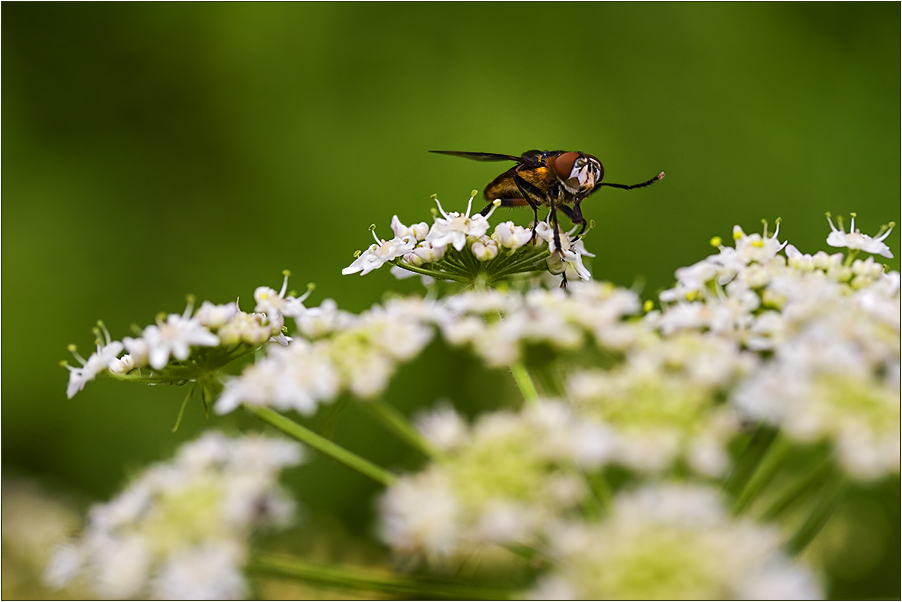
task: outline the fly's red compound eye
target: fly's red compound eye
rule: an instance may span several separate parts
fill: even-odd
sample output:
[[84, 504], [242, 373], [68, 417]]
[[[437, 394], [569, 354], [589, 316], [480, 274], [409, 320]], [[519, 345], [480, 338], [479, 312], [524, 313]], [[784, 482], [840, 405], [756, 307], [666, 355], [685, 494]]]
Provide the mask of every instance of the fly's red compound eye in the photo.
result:
[[599, 160], [595, 157], [591, 155], [586, 155], [587, 158], [592, 166], [595, 173], [595, 179], [596, 183], [601, 181], [604, 176], [604, 170], [602, 165]]
[[574, 152], [566, 152], [555, 158], [553, 166], [555, 172], [560, 180], [568, 180], [571, 176], [574, 164], [580, 156], [580, 153]]

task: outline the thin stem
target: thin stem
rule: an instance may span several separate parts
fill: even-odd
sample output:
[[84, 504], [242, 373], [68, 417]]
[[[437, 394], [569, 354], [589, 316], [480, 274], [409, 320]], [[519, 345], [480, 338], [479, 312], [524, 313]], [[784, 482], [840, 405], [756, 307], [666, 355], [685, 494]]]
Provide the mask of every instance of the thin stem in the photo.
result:
[[441, 280], [451, 280], [459, 282], [469, 282], [470, 279], [450, 274], [446, 272], [441, 272], [430, 270], [404, 263], [397, 263], [398, 267], [423, 275], [429, 276]]
[[511, 373], [525, 400], [528, 404], [532, 404], [536, 403], [539, 397], [537, 390], [525, 366], [520, 362], [516, 362], [510, 366]]
[[185, 409], [197, 386], [197, 382], [191, 388], [182, 403], [179, 410], [176, 422], [174, 426], [171, 431], [173, 433], [177, 432], [181, 422]]
[[817, 535], [840, 503], [848, 486], [846, 479], [841, 475], [837, 473], [830, 479], [818, 497], [817, 502], [808, 517], [796, 533], [787, 544], [787, 550], [794, 555], [800, 554]]
[[448, 250], [443, 257], [441, 261], [459, 271], [463, 274], [470, 275], [470, 270], [460, 258], [453, 255], [451, 250]]
[[295, 422], [267, 408], [246, 404], [242, 407], [248, 412], [286, 434], [304, 443], [339, 462], [384, 485], [390, 486], [397, 480], [397, 476], [315, 433]]
[[480, 266], [478, 260], [472, 255], [469, 246], [465, 246], [458, 254], [463, 262], [469, 269], [474, 276], [480, 272]]
[[732, 473], [724, 484], [724, 489], [729, 493], [736, 495], [743, 489], [754, 472], [763, 456], [767, 451], [776, 436], [776, 431], [768, 425], [761, 424], [752, 436], [738, 459], [737, 464]]
[[850, 267], [859, 252], [859, 249], [850, 249], [849, 254], [843, 264], [846, 267]]
[[469, 279], [471, 278], [469, 271], [455, 263], [448, 261], [443, 258], [433, 264], [441, 267], [441, 270], [446, 270], [456, 275]]
[[546, 249], [533, 255], [527, 255], [519, 259], [515, 259], [500, 267], [499, 272], [518, 271], [521, 266], [536, 263], [543, 262], [550, 254]]
[[760, 517], [767, 521], [773, 520], [802, 497], [806, 492], [818, 487], [831, 472], [833, 465], [833, 459], [828, 457], [824, 460], [804, 478], [800, 479], [785, 489]]
[[609, 486], [603, 474], [599, 471], [593, 472], [584, 472], [583, 474], [590, 487], [594, 497], [603, 511], [609, 510], [613, 502], [613, 495]]
[[247, 565], [250, 571], [290, 578], [309, 583], [335, 588], [384, 593], [399, 597], [415, 599], [482, 600], [510, 600], [510, 592], [488, 587], [462, 585], [434, 580], [422, 580], [358, 568], [327, 566], [307, 562], [294, 558], [279, 557], [270, 555], [259, 555]]
[[737, 514], [742, 513], [766, 486], [777, 471], [790, 450], [791, 446], [787, 438], [778, 434], [768, 448], [767, 453], [763, 455], [754, 472], [738, 496], [733, 506], [733, 512]]
[[410, 423], [405, 416], [390, 404], [380, 401], [364, 402], [360, 404], [390, 430], [402, 439], [431, 459], [437, 458], [440, 454]]

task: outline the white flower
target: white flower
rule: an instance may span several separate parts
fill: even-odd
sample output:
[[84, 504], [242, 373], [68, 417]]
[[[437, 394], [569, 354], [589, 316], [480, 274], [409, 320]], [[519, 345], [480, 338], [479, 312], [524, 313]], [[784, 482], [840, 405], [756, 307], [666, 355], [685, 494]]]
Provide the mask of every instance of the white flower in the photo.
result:
[[529, 242], [532, 237], [532, 230], [515, 225], [512, 221], [508, 221], [497, 224], [493, 232], [492, 237], [503, 247], [513, 250], [521, 247]]
[[123, 345], [137, 368], [147, 366], [148, 360], [149, 349], [145, 340], [140, 338], [123, 337]]
[[412, 251], [413, 255], [421, 259], [425, 263], [433, 263], [442, 259], [445, 249], [445, 245], [438, 246], [429, 241], [425, 241], [418, 244], [416, 248]]
[[325, 344], [312, 345], [302, 339], [297, 339], [285, 347], [271, 347], [267, 356], [246, 367], [239, 378], [227, 381], [223, 392], [215, 406], [215, 411], [220, 414], [228, 413], [243, 403], [260, 406], [270, 406], [285, 410], [295, 410], [305, 415], [314, 414], [320, 402], [329, 402], [337, 395], [340, 381], [335, 367], [329, 360]]
[[216, 332], [222, 345], [232, 345], [242, 342], [255, 346], [265, 343], [273, 336], [279, 334], [281, 327], [281, 315], [276, 323], [271, 323], [267, 315], [260, 313], [248, 313], [240, 311]]
[[216, 305], [208, 301], [204, 301], [195, 316], [202, 326], [210, 328], [218, 328], [222, 326], [226, 323], [239, 311], [237, 303], [233, 302], [221, 305]]
[[865, 235], [855, 228], [855, 219], [856, 215], [852, 213], [852, 219], [849, 233], [835, 227], [829, 214], [828, 213], [827, 217], [831, 230], [826, 242], [831, 246], [838, 247], [844, 247], [855, 250], [862, 250], [869, 253], [878, 254], [887, 258], [893, 258], [893, 255], [888, 246], [882, 242], [890, 235], [894, 226], [891, 222], [887, 230], [875, 238]]
[[423, 241], [428, 233], [430, 227], [424, 222], [414, 224], [409, 227], [402, 225], [397, 215], [394, 215], [392, 220], [391, 227], [397, 238], [404, 238], [412, 235], [417, 241]]
[[489, 261], [497, 256], [499, 251], [497, 242], [494, 240], [484, 236], [472, 242], [471, 248], [473, 255], [480, 261]]
[[451, 404], [446, 400], [429, 413], [422, 412], [415, 416], [414, 422], [416, 427], [428, 441], [441, 450], [453, 449], [466, 441], [468, 426]]
[[500, 412], [485, 414], [469, 429], [448, 410], [427, 419], [427, 430], [444, 431], [450, 445], [444, 449], [448, 456], [419, 473], [402, 478], [386, 492], [381, 505], [384, 526], [383, 537], [396, 551], [405, 554], [423, 554], [432, 562], [455, 562], [469, 556], [484, 543], [536, 543], [554, 516], [576, 506], [588, 494], [584, 482], [573, 473], [574, 462], [596, 468], [606, 460], [608, 452], [603, 445], [609, 434], [603, 429], [590, 429], [561, 403], [544, 401], [524, 408], [520, 413]]
[[453, 246], [456, 250], [461, 251], [466, 244], [468, 237], [478, 238], [485, 235], [489, 227], [488, 217], [480, 214], [469, 216], [472, 205], [473, 197], [471, 197], [465, 215], [456, 212], [446, 213], [437, 199], [436, 200], [439, 210], [444, 217], [440, 218], [436, 217], [435, 222], [425, 239], [435, 247]]
[[338, 309], [337, 303], [332, 299], [326, 299], [317, 307], [309, 308], [302, 314], [296, 318], [297, 327], [303, 335], [309, 338], [317, 338], [348, 327], [355, 321], [355, 317], [347, 312]]
[[739, 423], [730, 408], [716, 402], [718, 392], [725, 390], [753, 366], [751, 358], [740, 351], [736, 343], [710, 335], [684, 333], [664, 341], [651, 337], [645, 337], [637, 347], [628, 352], [625, 363], [607, 371], [585, 371], [572, 374], [567, 385], [568, 394], [578, 415], [609, 425], [613, 432], [613, 456], [619, 463], [634, 469], [656, 473], [672, 466], [679, 460], [684, 460], [697, 472], [707, 476], [719, 476], [728, 466], [727, 444], [739, 430]]
[[411, 235], [400, 237], [396, 237], [388, 241], [379, 239], [373, 230], [373, 235], [376, 240], [376, 244], [371, 245], [367, 250], [360, 254], [352, 264], [342, 270], [343, 276], [359, 272], [364, 275], [401, 256], [412, 251], [417, 242], [415, 237]]
[[201, 438], [182, 447], [172, 462], [153, 466], [140, 475], [116, 498], [91, 510], [87, 526], [79, 538], [59, 548], [50, 563], [45, 578], [55, 587], [63, 586], [81, 575], [98, 596], [111, 598], [230, 599], [244, 595], [245, 585], [241, 572], [247, 553], [248, 540], [256, 528], [283, 524], [293, 505], [278, 486], [277, 477], [280, 470], [301, 460], [299, 444], [255, 435], [232, 439], [218, 433], [208, 433]]
[[[117, 341], [108, 341], [102, 347], [98, 341], [96, 351], [90, 355], [80, 368], [66, 365], [70, 372], [67, 390], [67, 398], [72, 398], [75, 394], [83, 389], [86, 383], [94, 379], [98, 373], [109, 368], [110, 362], [115, 362], [119, 353], [123, 350], [123, 344]], [[81, 357], [76, 355], [77, 360]]]
[[167, 600], [226, 600], [243, 599], [247, 590], [241, 570], [246, 554], [242, 547], [231, 542], [216, 542], [182, 550], [172, 555], [160, 568], [150, 585], [151, 594], [154, 599]]
[[553, 570], [530, 595], [536, 599], [653, 599], [819, 599], [822, 595], [810, 570], [790, 560], [780, 549], [781, 537], [777, 531], [745, 519], [734, 519], [721, 503], [716, 490], [686, 485], [657, 485], [618, 495], [611, 513], [600, 523], [563, 523], [551, 531]]
[[138, 367], [134, 357], [130, 354], [126, 354], [120, 358], [115, 358], [110, 361], [108, 367], [109, 371], [115, 374], [123, 375]]
[[588, 252], [585, 248], [583, 240], [580, 239], [570, 245], [570, 249], [563, 252], [563, 257], [566, 264], [566, 273], [572, 277], [575, 276], [586, 281], [591, 280], [591, 274], [583, 264], [582, 256], [595, 257], [595, 255]]
[[[568, 232], [559, 231], [560, 249], [553, 249], [546, 262], [549, 270], [552, 274], [566, 273], [568, 275], [577, 277], [583, 280], [591, 280], [591, 273], [583, 266], [582, 256], [595, 257], [586, 250], [582, 238], [572, 242]], [[540, 222], [536, 227], [535, 231], [537, 236], [548, 243], [549, 247], [554, 247], [554, 227], [544, 222]]]
[[718, 273], [717, 267], [713, 263], [706, 259], [690, 266], [677, 269], [675, 275], [677, 282], [676, 287], [662, 292], [659, 297], [661, 301], [667, 302], [676, 301], [693, 300], [698, 296], [703, 296], [707, 285]]
[[202, 326], [196, 318], [189, 318], [175, 314], [170, 314], [165, 322], [159, 319], [156, 326], [152, 325], [145, 328], [142, 334], [143, 339], [147, 345], [149, 364], [155, 369], [159, 370], [165, 367], [169, 360], [170, 354], [178, 360], [183, 361], [190, 356], [190, 346], [218, 346], [221, 339]]

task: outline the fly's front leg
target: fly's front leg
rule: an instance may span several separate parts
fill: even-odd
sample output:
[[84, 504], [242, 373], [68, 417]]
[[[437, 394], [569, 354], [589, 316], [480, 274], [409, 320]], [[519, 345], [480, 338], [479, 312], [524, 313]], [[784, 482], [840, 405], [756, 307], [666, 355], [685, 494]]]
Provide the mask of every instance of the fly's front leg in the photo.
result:
[[577, 240], [586, 231], [587, 223], [581, 212], [580, 205], [581, 200], [576, 200], [572, 209], [564, 204], [560, 206], [561, 211], [571, 220], [573, 224], [582, 226], [576, 237]]
[[530, 197], [530, 193], [540, 199], [540, 202], [545, 200], [545, 196], [543, 192], [532, 184], [523, 179], [520, 175], [514, 174], [513, 179], [518, 189], [533, 210], [534, 214], [534, 224], [531, 237], [529, 241], [530, 243], [534, 241], [536, 234], [535, 228], [539, 222], [538, 213], [538, 204]]

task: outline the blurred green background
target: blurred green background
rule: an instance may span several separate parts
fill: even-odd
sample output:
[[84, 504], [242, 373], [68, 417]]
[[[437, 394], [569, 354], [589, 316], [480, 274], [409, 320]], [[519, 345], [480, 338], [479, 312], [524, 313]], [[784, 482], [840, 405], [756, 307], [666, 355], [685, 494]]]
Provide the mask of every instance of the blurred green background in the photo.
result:
[[[347, 310], [362, 311], [389, 290], [414, 291], [417, 282], [396, 282], [386, 269], [363, 277], [339, 275], [355, 251], [371, 244], [370, 223], [386, 238], [393, 213], [405, 223], [428, 220], [434, 192], [448, 210], [463, 210], [471, 188], [481, 188], [505, 167], [427, 154], [430, 148], [518, 154], [531, 148], [581, 150], [601, 158], [609, 182], [633, 184], [666, 169], [667, 179], [650, 189], [628, 192], [605, 188], [582, 207], [597, 226], [587, 239], [596, 278], [627, 286], [643, 284], [646, 298], [671, 282], [674, 269], [707, 256], [712, 235], [728, 237], [734, 224], [760, 232], [760, 219], [784, 218], [780, 235], [808, 253], [824, 248], [828, 227], [823, 213], [858, 213], [860, 229], [874, 235], [883, 223], [900, 220], [900, 4], [858, 4], [542, 4], [4, 4], [2, 12], [3, 123], [2, 286], [3, 405], [2, 446], [3, 473], [35, 476], [89, 500], [109, 497], [129, 472], [163, 456], [205, 427], [255, 428], [240, 416], [205, 419], [199, 405], [191, 405], [177, 434], [169, 433], [185, 391], [93, 382], [71, 402], [65, 399], [67, 343], [91, 352], [95, 319], [103, 318], [115, 338], [130, 335], [129, 324], [150, 324], [158, 311], [181, 312], [186, 292], [220, 303], [239, 298], [248, 310], [256, 285], [280, 286], [282, 269], [291, 269], [293, 289], [317, 283], [313, 304], [332, 296]], [[473, 410], [500, 404], [510, 386], [504, 374], [484, 372], [454, 351], [434, 346], [415, 365], [404, 368], [386, 397], [407, 412], [447, 396]], [[354, 537], [372, 529], [374, 487], [363, 478], [320, 458], [292, 475], [311, 516], [334, 521]], [[830, 576], [834, 597], [899, 597], [898, 481], [862, 498], [889, 518], [889, 556], [856, 572]], [[349, 403], [309, 420], [314, 427], [387, 466], [404, 466], [417, 461]], [[528, 210], [493, 217], [528, 222]], [[886, 240], [899, 256], [898, 229]]]

